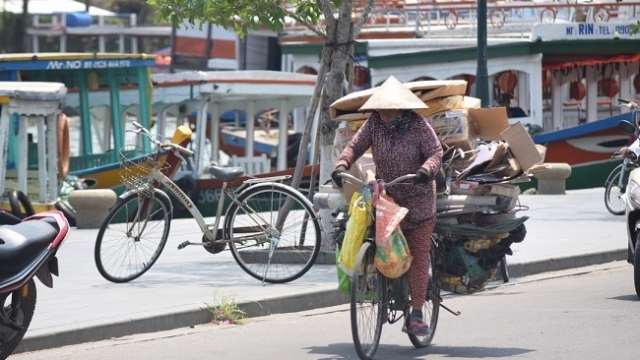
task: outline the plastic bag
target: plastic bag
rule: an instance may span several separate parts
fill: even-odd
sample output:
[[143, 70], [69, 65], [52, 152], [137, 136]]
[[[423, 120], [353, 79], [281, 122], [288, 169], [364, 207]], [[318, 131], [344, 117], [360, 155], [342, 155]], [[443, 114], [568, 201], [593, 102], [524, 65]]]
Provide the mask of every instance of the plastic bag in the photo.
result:
[[366, 201], [358, 191], [352, 195], [349, 210], [349, 218], [347, 222], [344, 239], [340, 253], [340, 265], [344, 271], [351, 276], [355, 263], [358, 252], [367, 234], [369, 226], [371, 226], [373, 221], [371, 214], [372, 206], [371, 197]]
[[413, 259], [411, 255], [407, 242], [399, 227], [400, 223], [407, 213], [408, 209], [398, 206], [392, 199], [382, 193], [376, 201], [376, 254], [374, 262], [379, 271], [388, 278], [393, 279], [397, 278], [403, 275], [409, 268]]
[[398, 205], [388, 196], [384, 194], [380, 194], [375, 203], [376, 209], [376, 243], [389, 237], [393, 231], [397, 228], [402, 220], [406, 215], [409, 210]]
[[350, 295], [351, 289], [351, 280], [349, 276], [342, 268], [339, 261], [340, 255], [340, 249], [336, 249], [336, 264], [338, 264], [337, 268], [338, 286], [339, 291], [346, 295]]
[[413, 259], [410, 253], [409, 247], [405, 237], [399, 227], [391, 233], [391, 235], [382, 241], [376, 240], [376, 254], [374, 259], [374, 263], [379, 271], [388, 278], [393, 279], [398, 278], [408, 271], [409, 268]]

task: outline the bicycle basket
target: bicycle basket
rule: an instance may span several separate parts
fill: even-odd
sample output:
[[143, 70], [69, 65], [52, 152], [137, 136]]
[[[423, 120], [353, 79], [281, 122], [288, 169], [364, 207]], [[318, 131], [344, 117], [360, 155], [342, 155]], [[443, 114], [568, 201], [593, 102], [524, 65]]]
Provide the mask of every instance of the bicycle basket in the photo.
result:
[[121, 183], [131, 190], [150, 196], [154, 188], [151, 178], [154, 171], [161, 171], [168, 166], [163, 159], [156, 159], [154, 155], [145, 153], [143, 149], [134, 145], [125, 145], [120, 151], [120, 160], [121, 166], [120, 175]]

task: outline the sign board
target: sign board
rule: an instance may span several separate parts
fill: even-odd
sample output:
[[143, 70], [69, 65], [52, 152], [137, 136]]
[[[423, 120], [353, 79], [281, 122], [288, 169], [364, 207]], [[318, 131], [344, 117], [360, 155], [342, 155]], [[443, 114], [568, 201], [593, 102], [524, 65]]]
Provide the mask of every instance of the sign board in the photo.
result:
[[11, 70], [68, 70], [91, 69], [127, 68], [140, 67], [146, 67], [155, 66], [155, 60], [151, 59], [147, 60], [137, 59], [124, 59], [114, 58], [110, 59], [106, 58], [90, 59], [72, 59], [44, 60], [20, 61], [5, 61], [0, 63], [0, 70], [4, 71]]
[[564, 40], [579, 40], [612, 39], [640, 39], [640, 35], [637, 34], [632, 36], [630, 34], [631, 29], [628, 23], [574, 23], [556, 24], [538, 23], [534, 25], [531, 34], [531, 41], [539, 40], [543, 41]]

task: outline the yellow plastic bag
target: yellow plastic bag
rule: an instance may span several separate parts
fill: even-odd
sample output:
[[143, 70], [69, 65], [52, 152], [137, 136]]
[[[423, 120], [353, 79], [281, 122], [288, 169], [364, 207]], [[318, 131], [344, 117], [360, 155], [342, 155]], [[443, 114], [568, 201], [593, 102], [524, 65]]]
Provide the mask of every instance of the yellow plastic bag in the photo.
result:
[[372, 208], [372, 204], [371, 199], [365, 200], [360, 192], [355, 192], [351, 198], [349, 210], [349, 218], [346, 227], [345, 234], [340, 254], [340, 265], [344, 271], [351, 276], [355, 263], [358, 252], [367, 234], [369, 226], [371, 226], [373, 221], [371, 214]]

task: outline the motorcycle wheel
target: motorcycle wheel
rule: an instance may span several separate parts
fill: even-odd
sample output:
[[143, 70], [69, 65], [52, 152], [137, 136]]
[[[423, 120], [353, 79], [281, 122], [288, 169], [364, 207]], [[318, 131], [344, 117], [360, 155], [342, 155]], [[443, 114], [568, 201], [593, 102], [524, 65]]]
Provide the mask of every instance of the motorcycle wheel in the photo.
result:
[[[32, 278], [23, 288], [14, 291], [22, 294], [20, 301], [16, 322], [24, 328], [21, 330], [15, 330], [5, 326], [0, 326], [0, 360], [6, 359], [15, 349], [19, 344], [27, 331], [33, 316], [35, 308], [37, 295], [36, 290], [35, 283]], [[0, 294], [0, 298], [1, 310], [4, 318], [9, 318], [13, 316], [12, 311], [12, 292], [5, 294]]]
[[636, 235], [635, 251], [634, 256], [634, 283], [637, 296], [640, 297], [640, 233]]
[[[609, 212], [615, 215], [623, 215], [625, 212], [625, 207], [626, 205], [622, 197], [626, 189], [626, 171], [623, 172], [623, 165], [621, 164], [614, 169], [608, 177], [605, 186], [605, 206]], [[624, 176], [623, 181], [623, 188], [619, 188], [618, 185], [620, 176]]]

